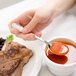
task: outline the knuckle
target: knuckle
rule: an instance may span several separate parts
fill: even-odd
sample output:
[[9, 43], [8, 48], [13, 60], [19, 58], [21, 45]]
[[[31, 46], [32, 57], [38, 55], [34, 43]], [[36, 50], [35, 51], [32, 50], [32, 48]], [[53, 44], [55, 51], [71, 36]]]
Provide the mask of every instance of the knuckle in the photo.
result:
[[39, 19], [42, 17], [38, 14], [36, 14], [36, 18], [40, 18]]
[[36, 17], [39, 18], [43, 17], [38, 13], [36, 13]]
[[37, 18], [40, 20], [44, 20], [45, 18], [46, 17], [42, 15], [37, 13], [36, 15], [36, 19]]

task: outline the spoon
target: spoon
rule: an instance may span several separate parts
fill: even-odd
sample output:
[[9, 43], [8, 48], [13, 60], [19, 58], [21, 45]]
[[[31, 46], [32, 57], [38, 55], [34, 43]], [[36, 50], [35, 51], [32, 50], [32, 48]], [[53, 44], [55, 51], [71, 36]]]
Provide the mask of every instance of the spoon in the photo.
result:
[[[54, 54], [59, 55], [66, 55], [69, 51], [69, 50], [68, 46], [63, 43], [57, 42], [56, 44], [55, 42], [48, 44], [50, 43], [46, 41], [36, 35], [35, 34], [35, 38], [41, 41], [47, 45], [48, 46], [48, 50]], [[23, 27], [22, 26], [16, 23], [14, 23], [13, 22], [12, 27], [20, 31], [21, 33], [23, 29]], [[52, 50], [51, 51], [51, 49], [52, 49]], [[58, 49], [59, 49], [59, 50], [58, 51]]]

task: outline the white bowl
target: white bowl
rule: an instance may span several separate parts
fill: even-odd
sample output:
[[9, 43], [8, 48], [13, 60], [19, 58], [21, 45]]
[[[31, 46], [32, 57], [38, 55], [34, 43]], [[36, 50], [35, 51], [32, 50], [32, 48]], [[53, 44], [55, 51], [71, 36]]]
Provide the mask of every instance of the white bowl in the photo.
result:
[[[53, 61], [49, 60], [50, 59], [46, 56], [45, 52], [44, 55], [45, 61], [50, 71], [54, 74], [58, 76], [67, 76], [73, 73], [76, 67], [76, 61], [75, 63], [67, 64], [63, 64], [65, 65], [54, 63]], [[69, 39], [63, 38], [58, 38], [51, 40], [51, 42], [54, 41], [61, 41], [72, 42], [75, 46], [76, 44], [74, 41], [73, 41]]]

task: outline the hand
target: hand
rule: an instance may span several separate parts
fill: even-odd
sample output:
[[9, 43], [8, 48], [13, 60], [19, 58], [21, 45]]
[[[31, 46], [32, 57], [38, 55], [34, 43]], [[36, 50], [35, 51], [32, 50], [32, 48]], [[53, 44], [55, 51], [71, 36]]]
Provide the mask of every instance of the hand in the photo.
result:
[[[13, 32], [16, 36], [21, 38], [25, 40], [35, 40], [35, 35], [39, 36], [40, 38], [41, 34], [41, 31], [45, 28], [51, 23], [54, 18], [55, 17], [66, 11], [72, 7], [74, 4], [75, 6], [76, 0], [47, 0], [46, 4], [43, 6], [37, 9], [28, 11], [24, 13], [15, 19], [9, 24], [9, 28], [12, 34]], [[16, 29], [12, 28], [11, 24], [12, 26], [12, 23], [16, 23], [19, 24], [25, 28], [22, 30], [22, 33], [20, 32]]]
[[[41, 34], [41, 31], [46, 27], [52, 22], [53, 18], [52, 15], [53, 17], [53, 12], [49, 12], [51, 11], [46, 7], [43, 7], [33, 10], [28, 11], [24, 13], [15, 19], [9, 24], [9, 28], [12, 34], [13, 32], [16, 36], [21, 38], [25, 40], [35, 40], [35, 35], [39, 36], [40, 38]], [[12, 26], [12, 23], [16, 23], [19, 24], [25, 28], [22, 30], [22, 33], [20, 32], [16, 29], [12, 28], [11, 24]]]

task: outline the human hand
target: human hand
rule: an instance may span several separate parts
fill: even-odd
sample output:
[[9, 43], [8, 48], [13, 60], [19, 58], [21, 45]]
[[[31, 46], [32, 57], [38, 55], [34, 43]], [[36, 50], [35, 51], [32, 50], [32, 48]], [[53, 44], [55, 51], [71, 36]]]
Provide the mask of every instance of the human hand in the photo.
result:
[[[24, 13], [15, 19], [9, 24], [9, 28], [11, 32], [12, 33], [16, 35], [16, 36], [21, 38], [25, 40], [35, 40], [36, 39], [35, 36], [36, 35], [40, 37], [41, 35], [41, 31], [48, 26], [51, 22], [53, 18], [52, 17], [53, 12], [49, 12], [51, 11], [46, 7], [43, 7], [33, 10], [28, 11]], [[17, 30], [18, 29], [12, 28], [12, 24], [15, 23], [22, 25], [20, 26], [24, 26], [23, 27], [22, 33]]]
[[[28, 11], [24, 13], [15, 19], [9, 24], [9, 28], [12, 34], [13, 32], [16, 36], [21, 38], [25, 40], [35, 40], [35, 35], [39, 36], [40, 38], [41, 34], [41, 31], [45, 28], [51, 23], [54, 18], [55, 17], [66, 11], [72, 7], [72, 5], [73, 7], [76, 2], [76, 0], [47, 0], [47, 3], [41, 7], [37, 9]], [[23, 25], [24, 30], [23, 28], [22, 33], [20, 32], [16, 29], [12, 28], [12, 23], [16, 23], [21, 25], [22, 27]]]

